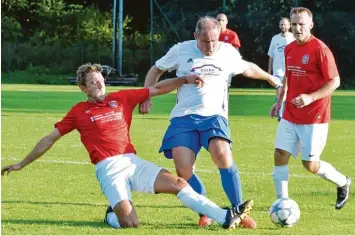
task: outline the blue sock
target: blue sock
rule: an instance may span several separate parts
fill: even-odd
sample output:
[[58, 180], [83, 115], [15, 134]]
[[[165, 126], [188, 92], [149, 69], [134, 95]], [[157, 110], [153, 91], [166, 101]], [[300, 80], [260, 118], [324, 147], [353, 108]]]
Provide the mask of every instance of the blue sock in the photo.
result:
[[205, 187], [202, 182], [200, 178], [194, 173], [193, 174], [189, 180], [187, 180], [187, 181], [191, 187], [192, 187], [194, 191], [204, 196], [206, 196], [206, 191]]
[[240, 177], [239, 172], [235, 164], [233, 163], [229, 168], [221, 169], [219, 169], [223, 188], [232, 206], [235, 207], [241, 204], [242, 202], [242, 191]]
[[[193, 174], [189, 180], [187, 180], [187, 181], [194, 191], [204, 196], [206, 196], [206, 191], [205, 187], [202, 182], [200, 178], [194, 172]], [[202, 216], [200, 213], [199, 216]]]

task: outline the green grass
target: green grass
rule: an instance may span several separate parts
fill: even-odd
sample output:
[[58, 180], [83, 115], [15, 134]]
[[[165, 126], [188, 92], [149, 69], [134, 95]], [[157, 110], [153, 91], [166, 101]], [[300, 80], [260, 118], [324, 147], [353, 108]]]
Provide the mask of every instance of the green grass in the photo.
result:
[[[307, 235], [314, 234], [355, 234], [355, 194], [352, 192], [348, 205], [340, 211], [335, 211], [334, 207], [336, 191], [335, 186], [308, 173], [304, 170], [299, 158], [290, 162], [290, 196], [297, 201], [301, 209], [301, 219], [295, 227], [287, 229], [278, 228], [270, 222], [267, 209], [275, 199], [271, 173], [273, 166], [273, 145], [277, 122], [266, 115], [275, 95], [273, 90], [234, 89], [230, 96], [230, 121], [233, 143], [233, 156], [241, 172], [244, 198], [254, 198], [255, 204], [252, 214], [258, 224], [257, 230], [239, 229], [227, 232], [216, 225], [205, 229], [197, 229], [198, 216], [185, 207], [173, 196], [164, 194], [157, 195], [133, 194], [134, 202], [140, 221], [140, 228], [116, 230], [108, 227], [102, 222], [107, 202], [100, 190], [94, 172], [94, 166], [90, 164], [88, 156], [81, 143], [77, 132], [73, 132], [64, 137], [40, 159], [21, 171], [12, 173], [1, 180], [2, 200], [1, 212], [2, 234], [26, 234], [33, 235], [54, 234], [63, 235], [104, 234], [141, 235], [146, 234], [163, 235], [188, 234], [192, 235], [241, 234]], [[22, 160], [40, 138], [53, 130], [53, 124], [61, 119], [75, 103], [85, 98], [76, 86], [2, 85], [2, 125], [1, 136], [2, 166]], [[331, 163], [343, 173], [355, 177], [355, 108], [355, 91], [338, 91], [333, 98], [333, 119], [330, 125], [328, 141], [321, 159]], [[154, 108], [151, 114], [142, 116], [135, 114], [131, 130], [133, 142], [139, 155], [174, 172], [173, 163], [157, 152], [163, 135], [168, 124], [168, 116], [175, 100], [174, 94], [154, 98]], [[197, 159], [197, 172], [207, 187], [208, 197], [221, 206], [229, 205], [220, 183], [220, 177], [207, 152], [203, 150]], [[110, 92], [120, 87], [108, 87]]]

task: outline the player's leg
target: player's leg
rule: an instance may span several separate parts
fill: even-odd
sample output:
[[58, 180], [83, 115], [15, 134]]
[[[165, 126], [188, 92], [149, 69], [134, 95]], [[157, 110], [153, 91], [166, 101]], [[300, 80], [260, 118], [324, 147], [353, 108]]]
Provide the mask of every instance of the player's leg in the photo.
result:
[[310, 125], [300, 125], [297, 127], [302, 144], [302, 161], [304, 168], [311, 173], [316, 174], [322, 178], [329, 181], [333, 183], [337, 186], [337, 198], [335, 208], [340, 209], [345, 205], [349, 197], [349, 193], [351, 181], [351, 179], [347, 177], [334, 168], [330, 163], [320, 160], [321, 154], [325, 146], [328, 132], [328, 124], [314, 124]]
[[277, 198], [288, 198], [288, 189], [289, 171], [288, 164], [290, 155], [297, 156], [299, 152], [299, 139], [294, 124], [283, 119], [279, 123], [277, 130], [275, 140], [274, 162], [273, 177], [275, 190]]
[[195, 192], [187, 182], [182, 178], [174, 176], [166, 170], [152, 163], [142, 159], [133, 154], [124, 154], [131, 156], [131, 161], [135, 168], [131, 170], [131, 174], [129, 176], [129, 182], [131, 183], [131, 187], [133, 191], [148, 193], [164, 193], [175, 194], [183, 204], [197, 213], [206, 215], [214, 219], [224, 227], [229, 229], [237, 227], [248, 212], [248, 208], [246, 206], [241, 213], [237, 213], [231, 209], [229, 210], [225, 210], [219, 207], [214, 203], [205, 197]]
[[[199, 143], [198, 133], [194, 129], [194, 119], [190, 116], [185, 116], [183, 117], [179, 117], [172, 119], [171, 123], [166, 132], [163, 139], [161, 149], [160, 147], [160, 152], [163, 151], [165, 156], [169, 159], [173, 158], [175, 166], [176, 171], [178, 176], [184, 178], [191, 186], [196, 192], [205, 196], [206, 194], [206, 190], [201, 180], [198, 175], [194, 171], [194, 166], [196, 157], [201, 147]], [[198, 226], [203, 227], [212, 224], [212, 220], [205, 216], [200, 215]]]
[[250, 210], [249, 206], [245, 206], [240, 212], [232, 209], [229, 210], [223, 209], [218, 206], [213, 202], [204, 196], [197, 193], [191, 188], [185, 180], [179, 177], [174, 176], [166, 170], [162, 170], [158, 175], [154, 184], [154, 188], [157, 193], [168, 193], [177, 195], [178, 199], [187, 207], [196, 212], [200, 214], [205, 215], [215, 220], [225, 228], [231, 229], [237, 227], [240, 223], [243, 218], [248, 214]]
[[134, 207], [132, 203], [131, 186], [129, 182], [126, 177], [129, 175], [129, 170], [131, 166], [129, 161], [126, 161], [128, 157], [119, 156], [108, 158], [100, 162], [95, 166], [96, 170], [96, 175], [100, 185], [100, 187], [110, 204], [110, 206], [106, 212], [104, 221], [111, 226], [115, 228], [134, 227], [138, 227], [138, 219], [137, 214]]
[[[217, 166], [220, 173], [222, 186], [231, 204], [234, 209], [243, 208], [247, 205], [251, 210], [252, 205], [252, 201], [247, 201], [242, 204], [242, 192], [239, 172], [233, 161], [231, 151], [231, 145], [230, 134], [227, 120], [220, 116], [213, 116], [211, 117], [205, 117], [200, 123], [199, 129], [200, 131], [200, 142], [205, 149], [209, 151], [214, 162]], [[241, 222], [242, 227], [252, 228], [256, 228], [256, 223], [251, 217], [247, 216]]]
[[[194, 172], [195, 158], [196, 160], [195, 153], [193, 150], [199, 148], [197, 133], [193, 132], [186, 133], [177, 135], [174, 139], [181, 140], [178, 145], [185, 145], [183, 146], [179, 146], [172, 148], [172, 154], [175, 166], [176, 171], [178, 176], [186, 180], [193, 189], [196, 192], [206, 197], [206, 189], [198, 175]], [[213, 222], [213, 220], [204, 215], [200, 215], [198, 226], [201, 227], [205, 227], [211, 225]], [[192, 138], [191, 135], [196, 137]], [[190, 137], [184, 137], [188, 135]]]
[[[176, 171], [178, 176], [186, 180], [190, 185], [196, 192], [205, 196], [206, 194], [206, 189], [198, 175], [194, 172], [195, 158], [195, 152], [192, 150], [199, 144], [194, 144], [190, 141], [189, 144], [185, 144], [181, 143], [178, 145], [186, 145], [184, 146], [179, 146], [172, 148], [172, 154], [175, 166]], [[190, 140], [192, 137], [185, 139], [186, 135], [192, 135], [190, 134], [183, 134], [176, 137], [176, 138], [182, 140]], [[191, 147], [192, 144], [195, 147]], [[196, 140], [195, 138], [192, 140]]]

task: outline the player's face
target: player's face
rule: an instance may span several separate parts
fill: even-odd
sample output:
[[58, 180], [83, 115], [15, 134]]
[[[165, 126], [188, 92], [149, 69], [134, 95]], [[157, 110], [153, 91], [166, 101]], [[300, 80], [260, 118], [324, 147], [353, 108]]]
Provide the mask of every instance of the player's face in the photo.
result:
[[200, 36], [195, 33], [194, 34], [195, 40], [197, 41], [197, 45], [198, 47], [205, 56], [212, 56], [215, 51], [217, 47], [219, 36], [219, 32], [218, 28], [215, 28], [211, 29], [204, 29], [200, 32]]
[[224, 15], [218, 15], [216, 18], [219, 23], [221, 27], [221, 29], [225, 29], [228, 22], [227, 17]]
[[88, 74], [87, 73], [86, 81], [86, 85], [84, 86], [80, 86], [81, 90], [86, 94], [89, 100], [94, 101], [103, 101], [105, 97], [105, 92], [106, 94], [105, 87], [104, 78], [100, 72], [92, 72]]
[[289, 31], [290, 27], [290, 22], [288, 20], [284, 19], [282, 19], [279, 24], [279, 27], [282, 33], [285, 33]]
[[313, 28], [313, 24], [312, 19], [306, 12], [301, 12], [303, 13], [296, 14], [292, 14], [291, 17], [291, 29], [298, 44], [302, 44], [307, 42], [311, 36], [311, 29]]

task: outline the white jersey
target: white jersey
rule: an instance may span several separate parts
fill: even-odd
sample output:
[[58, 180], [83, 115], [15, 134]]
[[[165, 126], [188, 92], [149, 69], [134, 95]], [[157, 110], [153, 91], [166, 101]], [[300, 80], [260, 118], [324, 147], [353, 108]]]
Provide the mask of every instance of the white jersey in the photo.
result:
[[195, 114], [203, 116], [207, 116], [220, 115], [228, 119], [228, 79], [233, 75], [242, 73], [248, 69], [248, 63], [242, 59], [240, 53], [231, 44], [220, 42], [217, 43], [217, 48], [212, 56], [206, 56], [198, 49], [196, 40], [192, 40], [176, 44], [169, 50], [167, 54], [157, 61], [155, 64], [160, 70], [176, 70], [176, 75], [179, 77], [194, 74], [200, 75], [204, 79], [204, 84], [201, 88], [197, 88], [196, 85], [188, 84], [184, 84], [178, 89], [177, 94], [176, 104], [170, 115], [170, 119], [191, 114]]
[[268, 55], [273, 58], [273, 66], [272, 70], [274, 76], [284, 76], [285, 72], [285, 65], [284, 50], [286, 46], [290, 43], [295, 40], [295, 39], [292, 33], [288, 32], [287, 32], [285, 37], [282, 36], [281, 33], [276, 35], [272, 38], [268, 52]]

